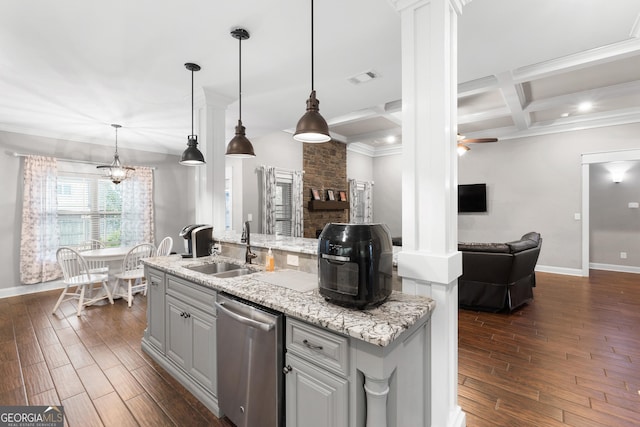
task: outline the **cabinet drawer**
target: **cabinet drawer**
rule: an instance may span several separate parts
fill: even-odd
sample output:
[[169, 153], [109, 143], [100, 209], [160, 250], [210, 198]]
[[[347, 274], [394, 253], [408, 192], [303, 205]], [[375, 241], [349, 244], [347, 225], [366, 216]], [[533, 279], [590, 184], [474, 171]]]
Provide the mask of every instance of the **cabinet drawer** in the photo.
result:
[[349, 343], [348, 338], [340, 335], [329, 332], [308, 324], [291, 318], [286, 318], [286, 344], [287, 350], [315, 363], [324, 368], [343, 376], [347, 376], [349, 367], [348, 365]]
[[167, 294], [171, 295], [200, 309], [215, 316], [215, 309], [216, 291], [171, 275], [167, 275]]

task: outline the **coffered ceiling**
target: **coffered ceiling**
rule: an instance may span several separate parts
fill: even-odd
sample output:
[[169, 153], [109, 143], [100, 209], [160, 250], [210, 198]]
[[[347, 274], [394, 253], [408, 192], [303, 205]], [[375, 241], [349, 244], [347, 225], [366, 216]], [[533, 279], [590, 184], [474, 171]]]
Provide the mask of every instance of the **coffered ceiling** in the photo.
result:
[[[310, 4], [300, 0], [240, 0], [232, 2], [147, 0], [143, 1], [112, 0], [106, 9], [82, 0], [60, 0], [56, 2], [0, 0], [0, 130], [109, 145], [113, 143], [112, 123], [120, 123], [119, 146], [177, 154], [183, 151], [190, 131], [190, 74], [182, 64], [194, 61], [203, 67], [195, 76], [196, 103], [201, 105], [205, 98], [228, 105], [226, 132], [230, 140], [238, 113], [238, 43], [228, 32], [239, 26], [247, 29], [252, 37], [243, 42], [242, 116], [250, 140], [275, 131], [292, 129], [303, 112], [310, 89]], [[468, 137], [497, 137], [502, 141], [524, 136], [640, 121], [640, 4], [635, 0], [473, 0], [464, 7], [458, 23], [459, 132]], [[388, 0], [320, 0], [315, 2], [315, 83], [321, 110], [336, 138], [375, 156], [401, 143], [401, 81], [400, 18]], [[584, 102], [592, 104], [589, 110], [577, 109]], [[360, 77], [376, 76], [364, 83]]]

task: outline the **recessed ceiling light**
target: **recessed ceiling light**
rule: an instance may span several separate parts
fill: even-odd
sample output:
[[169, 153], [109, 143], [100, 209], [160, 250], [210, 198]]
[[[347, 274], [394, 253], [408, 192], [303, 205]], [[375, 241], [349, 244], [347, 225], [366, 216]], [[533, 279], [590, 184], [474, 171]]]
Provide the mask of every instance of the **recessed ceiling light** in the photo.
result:
[[565, 118], [569, 116], [569, 113], [567, 112], [564, 113], [563, 114], [562, 112], [561, 117]]
[[386, 138], [386, 142], [390, 144], [396, 142], [396, 137], [392, 135], [391, 135], [387, 137]]
[[370, 71], [364, 72], [349, 78], [347, 80], [354, 84], [359, 84], [367, 82], [377, 78], [379, 76], [378, 75], [375, 71], [371, 70]]
[[593, 106], [591, 102], [586, 101], [584, 102], [583, 102], [578, 105], [578, 109], [580, 112], [584, 112], [589, 111], [591, 110]]

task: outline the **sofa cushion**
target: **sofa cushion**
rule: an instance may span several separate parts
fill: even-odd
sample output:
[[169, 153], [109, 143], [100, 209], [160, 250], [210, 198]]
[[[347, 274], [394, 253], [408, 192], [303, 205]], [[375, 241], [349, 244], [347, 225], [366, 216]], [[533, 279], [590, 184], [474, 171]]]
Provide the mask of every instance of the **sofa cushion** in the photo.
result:
[[529, 249], [537, 247], [538, 243], [536, 241], [528, 239], [520, 240], [506, 243], [510, 249], [510, 253], [515, 253], [523, 251]]
[[459, 242], [458, 245], [458, 251], [480, 252], [503, 253], [510, 253], [510, 248], [507, 244], [501, 243], [467, 243]]

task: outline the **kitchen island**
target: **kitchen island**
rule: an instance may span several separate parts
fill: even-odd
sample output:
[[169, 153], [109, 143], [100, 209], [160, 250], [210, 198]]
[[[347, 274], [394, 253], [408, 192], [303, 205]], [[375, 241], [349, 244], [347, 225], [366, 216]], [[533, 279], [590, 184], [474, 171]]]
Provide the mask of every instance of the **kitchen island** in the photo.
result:
[[[435, 303], [429, 298], [393, 292], [383, 304], [364, 310], [351, 309], [329, 303], [318, 293], [317, 283], [307, 283], [307, 291], [277, 285], [279, 274], [285, 274], [287, 270], [265, 273], [260, 265], [252, 265], [246, 275], [223, 278], [191, 270], [196, 265], [215, 263], [241, 263], [235, 258], [215, 256], [192, 259], [171, 256], [145, 259], [145, 266], [149, 283], [148, 324], [142, 343], [142, 348], [217, 415], [221, 415], [217, 404], [216, 357], [234, 357], [216, 346], [215, 332], [216, 312], [214, 304], [217, 293], [222, 292], [284, 314], [286, 326], [285, 348], [286, 396], [285, 412], [288, 426], [302, 425], [309, 426], [383, 426], [428, 425], [430, 413], [428, 357], [430, 345], [429, 319]], [[324, 344], [320, 346], [308, 345], [313, 340]], [[316, 414], [303, 419], [306, 414]]]

